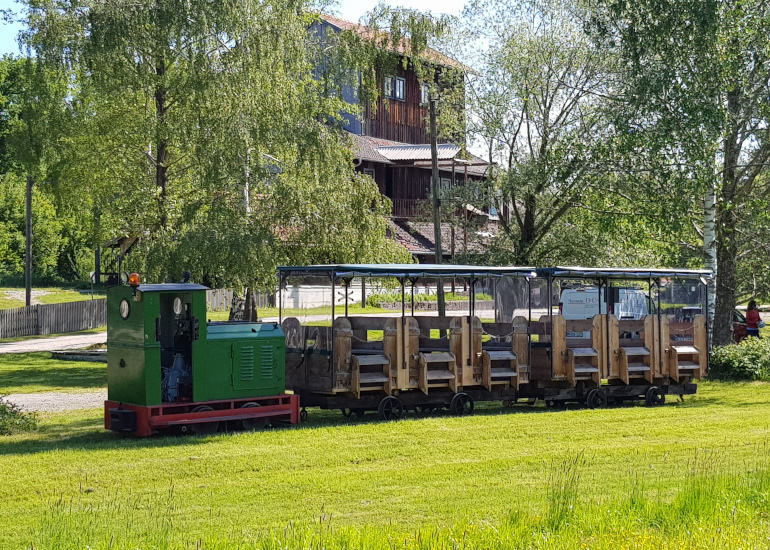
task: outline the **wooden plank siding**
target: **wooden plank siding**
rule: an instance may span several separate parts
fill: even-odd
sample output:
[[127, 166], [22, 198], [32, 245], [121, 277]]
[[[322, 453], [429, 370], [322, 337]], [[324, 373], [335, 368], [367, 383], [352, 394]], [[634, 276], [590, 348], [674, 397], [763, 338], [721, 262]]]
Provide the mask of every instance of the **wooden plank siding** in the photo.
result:
[[363, 126], [364, 135], [412, 144], [423, 144], [429, 141], [427, 129], [428, 107], [420, 104], [420, 83], [414, 71], [399, 64], [395, 73], [387, 76], [393, 76], [405, 79], [405, 101], [384, 98], [381, 94], [374, 106], [370, 104], [366, 104]]
[[5, 310], [0, 310], [0, 338], [6, 338], [74, 332], [106, 326], [106, 299], [92, 300], [57, 304], [36, 305]]

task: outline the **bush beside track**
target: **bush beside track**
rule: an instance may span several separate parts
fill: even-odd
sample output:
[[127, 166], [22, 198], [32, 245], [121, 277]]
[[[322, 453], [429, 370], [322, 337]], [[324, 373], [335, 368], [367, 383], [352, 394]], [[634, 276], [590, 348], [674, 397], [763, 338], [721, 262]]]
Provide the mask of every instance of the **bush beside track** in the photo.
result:
[[712, 379], [725, 380], [739, 380], [770, 381], [770, 339], [748, 338], [739, 343], [715, 348], [710, 357], [709, 370], [709, 375]]

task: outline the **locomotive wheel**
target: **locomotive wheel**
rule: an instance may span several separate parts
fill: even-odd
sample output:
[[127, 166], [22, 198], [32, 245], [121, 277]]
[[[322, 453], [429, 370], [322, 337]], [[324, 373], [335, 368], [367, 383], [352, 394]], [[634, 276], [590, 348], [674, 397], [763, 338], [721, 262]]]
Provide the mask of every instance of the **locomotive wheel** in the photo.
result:
[[[193, 433], [201, 435], [210, 435], [216, 433], [219, 428], [219, 421], [213, 421], [211, 422], [205, 422], [192, 424], [191, 429]], [[207, 405], [201, 405], [191, 409], [193, 413], [197, 412], [212, 411], [215, 409]]]
[[403, 415], [403, 405], [398, 399], [392, 396], [386, 396], [379, 402], [378, 410], [380, 418], [387, 421], [400, 419]]
[[603, 408], [607, 406], [608, 400], [607, 395], [599, 389], [593, 388], [595, 389], [590, 390], [587, 396], [586, 401], [587, 406], [591, 409], [599, 408]]
[[468, 415], [472, 413], [474, 409], [474, 403], [472, 398], [468, 394], [460, 392], [462, 393], [455, 394], [452, 399], [450, 405], [450, 409], [451, 413], [459, 416]]
[[660, 406], [665, 404], [665, 396], [662, 392], [661, 389], [656, 386], [652, 386], [646, 391], [645, 398], [646, 405], [651, 407]]
[[[268, 425], [268, 419], [264, 417], [259, 417], [255, 418], [245, 418], [241, 420], [242, 427], [246, 431], [260, 430], [266, 428]], [[249, 402], [244, 404], [241, 408], [249, 408], [260, 407], [260, 404], [253, 402]]]

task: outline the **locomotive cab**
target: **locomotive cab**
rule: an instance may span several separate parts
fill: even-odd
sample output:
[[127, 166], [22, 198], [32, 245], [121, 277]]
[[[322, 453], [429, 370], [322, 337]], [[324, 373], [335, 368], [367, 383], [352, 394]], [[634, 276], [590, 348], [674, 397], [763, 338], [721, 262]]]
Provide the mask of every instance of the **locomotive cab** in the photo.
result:
[[129, 287], [116, 287], [109, 290], [108, 312], [108, 399], [112, 401], [148, 406], [195, 400], [196, 383], [205, 372], [203, 368], [206, 352], [206, 325], [199, 320], [206, 317], [205, 286], [188, 283], [172, 284], [142, 284], [133, 289]]

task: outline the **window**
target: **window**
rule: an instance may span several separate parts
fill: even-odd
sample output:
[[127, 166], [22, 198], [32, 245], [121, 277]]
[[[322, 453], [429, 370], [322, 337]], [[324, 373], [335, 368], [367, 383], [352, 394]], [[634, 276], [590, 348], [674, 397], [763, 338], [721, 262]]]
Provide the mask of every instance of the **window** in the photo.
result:
[[440, 190], [443, 192], [448, 192], [451, 187], [451, 179], [449, 178], [440, 178]]
[[396, 77], [395, 80], [395, 99], [402, 101], [406, 101], [405, 78]]
[[428, 83], [422, 83], [420, 86], [420, 90], [421, 94], [420, 101], [421, 105], [428, 105], [430, 100], [430, 87]]
[[363, 170], [363, 174], [368, 176], [372, 178], [374, 181], [375, 177], [375, 170], [370, 168], [366, 168], [364, 169]]
[[384, 98], [394, 98], [394, 86], [395, 78], [391, 76], [386, 76], [384, 79], [383, 94]]

